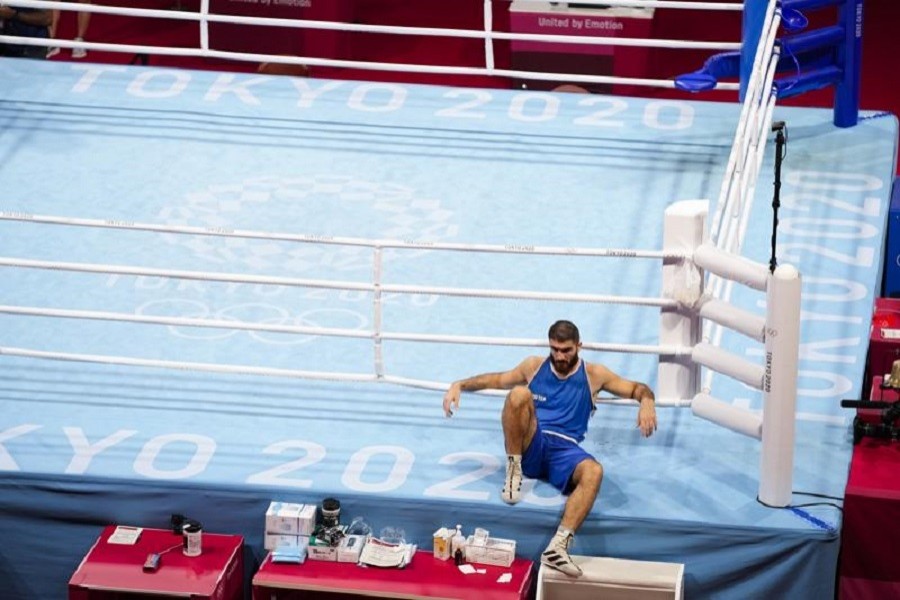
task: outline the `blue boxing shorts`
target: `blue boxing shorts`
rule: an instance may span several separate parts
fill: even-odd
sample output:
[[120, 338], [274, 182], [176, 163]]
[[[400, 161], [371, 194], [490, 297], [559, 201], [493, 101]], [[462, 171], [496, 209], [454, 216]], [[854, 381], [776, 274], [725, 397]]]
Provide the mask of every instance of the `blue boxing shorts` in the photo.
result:
[[543, 431], [538, 423], [534, 437], [522, 457], [522, 464], [523, 474], [530, 478], [543, 480], [548, 482], [564, 494], [569, 494], [572, 490], [571, 478], [577, 465], [586, 459], [596, 460], [573, 440]]

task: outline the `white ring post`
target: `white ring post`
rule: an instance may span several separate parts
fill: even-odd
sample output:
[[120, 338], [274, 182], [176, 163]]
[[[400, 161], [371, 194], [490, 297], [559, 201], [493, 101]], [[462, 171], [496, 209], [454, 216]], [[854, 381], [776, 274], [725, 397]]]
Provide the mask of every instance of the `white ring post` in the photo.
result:
[[201, 0], [200, 9], [200, 48], [205, 51], [209, 51], [209, 39], [208, 30], [209, 30], [207, 17], [209, 13], [209, 0]]
[[[685, 307], [662, 307], [660, 314], [660, 344], [692, 347], [700, 341], [701, 331], [699, 314], [692, 310], [686, 310], [699, 301], [703, 291], [703, 273], [688, 259], [664, 259], [662, 270], [662, 297], [676, 300]], [[690, 255], [706, 240], [707, 229], [706, 224], [709, 202], [702, 200], [676, 202], [665, 209], [663, 250], [667, 252], [684, 252]], [[700, 366], [686, 356], [660, 356], [657, 377], [657, 395], [661, 398], [693, 398], [699, 390], [700, 376]]]
[[380, 379], [384, 379], [384, 365], [382, 341], [382, 327], [383, 315], [382, 292], [383, 253], [382, 248], [378, 247], [374, 249], [373, 258], [373, 276], [374, 290], [373, 297], [374, 361], [374, 368], [376, 376]]
[[767, 289], [767, 318], [765, 352], [764, 402], [760, 475], [759, 500], [768, 505], [779, 507], [787, 506], [791, 502], [796, 411], [797, 372], [799, 358], [799, 337], [801, 282], [800, 274], [792, 265], [780, 265], [770, 277]]
[[483, 8], [484, 30], [485, 37], [484, 41], [485, 61], [485, 68], [490, 72], [494, 70], [495, 66], [495, 62], [493, 42], [492, 36], [493, 32], [493, 7], [492, 0], [484, 0]]

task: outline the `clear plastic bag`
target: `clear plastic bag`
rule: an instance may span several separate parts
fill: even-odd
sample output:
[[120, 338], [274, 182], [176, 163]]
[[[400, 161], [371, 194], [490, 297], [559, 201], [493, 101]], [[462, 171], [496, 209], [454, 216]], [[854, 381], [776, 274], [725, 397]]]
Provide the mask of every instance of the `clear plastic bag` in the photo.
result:
[[367, 536], [371, 534], [372, 530], [369, 524], [361, 517], [355, 517], [351, 522], [347, 529], [347, 535], [362, 535]]
[[390, 544], [406, 544], [405, 535], [405, 529], [398, 527], [387, 526], [382, 529], [380, 533], [379, 538], [383, 541]]

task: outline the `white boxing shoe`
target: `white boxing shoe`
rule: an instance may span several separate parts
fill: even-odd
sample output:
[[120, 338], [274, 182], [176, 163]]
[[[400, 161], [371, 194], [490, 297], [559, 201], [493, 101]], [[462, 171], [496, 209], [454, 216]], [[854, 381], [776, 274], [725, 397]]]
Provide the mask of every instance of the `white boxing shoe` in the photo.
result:
[[517, 504], [521, 499], [521, 491], [523, 475], [520, 461], [516, 461], [512, 456], [509, 455], [506, 470], [505, 483], [501, 493], [502, 500], [508, 504]]
[[572, 559], [568, 551], [568, 547], [573, 538], [572, 534], [564, 537], [560, 535], [556, 535], [542, 554], [541, 559], [542, 564], [559, 571], [566, 575], [574, 578], [582, 576], [582, 570]]

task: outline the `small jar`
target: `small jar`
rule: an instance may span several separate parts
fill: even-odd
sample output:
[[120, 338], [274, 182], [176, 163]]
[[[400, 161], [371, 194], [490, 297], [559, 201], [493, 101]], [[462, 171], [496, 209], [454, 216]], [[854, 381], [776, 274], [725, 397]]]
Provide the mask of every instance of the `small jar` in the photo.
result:
[[189, 523], [183, 527], [183, 555], [191, 557], [195, 557], [200, 555], [202, 551], [202, 529], [199, 523]]
[[321, 510], [322, 522], [323, 526], [327, 528], [339, 525], [340, 519], [340, 512], [341, 508], [340, 501], [334, 498], [327, 498], [322, 501]]

